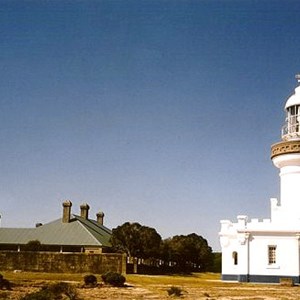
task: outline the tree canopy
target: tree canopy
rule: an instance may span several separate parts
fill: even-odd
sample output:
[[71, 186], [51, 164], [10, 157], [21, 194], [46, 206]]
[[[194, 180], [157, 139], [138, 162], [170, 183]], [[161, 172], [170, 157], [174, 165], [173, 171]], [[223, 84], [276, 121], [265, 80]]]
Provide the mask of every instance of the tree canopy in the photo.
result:
[[205, 239], [201, 236], [194, 233], [186, 235], [177, 235], [171, 238], [166, 239], [162, 241], [161, 237], [154, 228], [144, 226], [138, 223], [133, 223], [127, 222], [122, 225], [112, 230], [112, 236], [111, 241], [113, 248], [117, 251], [125, 252], [130, 257], [146, 259], [151, 258], [160, 259], [160, 263], [163, 262], [164, 266], [168, 268], [171, 266], [179, 271], [206, 271], [208, 267], [212, 266], [213, 258], [212, 250]]
[[112, 236], [111, 240], [112, 246], [118, 251], [126, 252], [129, 257], [145, 258], [143, 259], [157, 257], [159, 254], [160, 245], [162, 240], [160, 235], [156, 231], [154, 228], [149, 227], [141, 225], [138, 223], [133, 223], [127, 222], [122, 225], [112, 230]]
[[182, 269], [196, 268], [202, 271], [206, 270], [206, 268], [212, 264], [212, 259], [213, 259], [211, 246], [209, 248], [207, 241], [203, 237], [196, 234], [197, 233], [193, 233], [188, 235], [177, 235], [171, 238], [164, 240], [162, 248], [162, 256], [165, 261], [174, 262]]

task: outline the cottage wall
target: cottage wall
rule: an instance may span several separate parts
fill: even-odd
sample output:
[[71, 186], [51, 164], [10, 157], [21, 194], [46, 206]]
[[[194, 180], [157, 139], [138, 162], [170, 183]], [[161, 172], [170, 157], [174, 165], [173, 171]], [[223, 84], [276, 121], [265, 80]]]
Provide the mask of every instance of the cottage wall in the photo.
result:
[[124, 274], [126, 273], [126, 256], [122, 254], [109, 253], [101, 254], [68, 253], [40, 252], [24, 252], [2, 251], [0, 254], [0, 270], [17, 270], [38, 272], [61, 273], [85, 273], [102, 274], [108, 271], [112, 271]]

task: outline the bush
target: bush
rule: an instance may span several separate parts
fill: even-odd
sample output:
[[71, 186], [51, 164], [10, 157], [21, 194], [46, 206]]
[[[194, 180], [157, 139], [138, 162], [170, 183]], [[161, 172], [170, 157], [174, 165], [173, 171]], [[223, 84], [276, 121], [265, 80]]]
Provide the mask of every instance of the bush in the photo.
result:
[[119, 273], [115, 272], [108, 272], [104, 274], [101, 275], [102, 279], [105, 284], [109, 284], [113, 286], [119, 287], [124, 286], [126, 279], [124, 276]]
[[21, 298], [21, 300], [48, 300], [59, 299], [53, 295], [50, 291], [44, 290], [40, 290], [40, 291], [28, 294]]
[[96, 276], [95, 276], [91, 274], [89, 275], [84, 276], [84, 282], [86, 286], [96, 286], [97, 284], [97, 280]]
[[171, 286], [173, 287], [169, 287], [171, 288], [167, 290], [169, 296], [173, 296], [173, 295], [178, 297], [182, 296], [182, 289], [178, 287], [174, 286]]
[[25, 245], [25, 249], [23, 250], [28, 251], [40, 251], [42, 247], [42, 245], [40, 241], [38, 240], [32, 240], [30, 241]]
[[52, 284], [45, 288], [48, 290], [59, 297], [58, 299], [60, 299], [61, 295], [63, 295], [67, 296], [70, 300], [74, 300], [78, 299], [78, 294], [76, 288], [72, 285], [65, 282], [61, 282], [53, 284]]
[[5, 280], [2, 274], [0, 274], [0, 287], [1, 291], [3, 289], [11, 290], [11, 284], [6, 278]]
[[[55, 300], [64, 299], [75, 300], [79, 300], [76, 288], [73, 286], [69, 284], [64, 282], [60, 282], [43, 287], [40, 291], [29, 294], [28, 294], [20, 299], [23, 300]], [[67, 297], [62, 297], [65, 296]]]

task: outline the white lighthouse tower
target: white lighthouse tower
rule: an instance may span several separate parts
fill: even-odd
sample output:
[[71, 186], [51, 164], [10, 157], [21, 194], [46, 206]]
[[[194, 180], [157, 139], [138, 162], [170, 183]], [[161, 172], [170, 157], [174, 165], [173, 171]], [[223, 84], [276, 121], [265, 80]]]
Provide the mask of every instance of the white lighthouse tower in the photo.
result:
[[[285, 123], [282, 129], [282, 141], [272, 146], [271, 155], [272, 160], [275, 166], [280, 169], [280, 199], [281, 213], [273, 216], [274, 222], [276, 221], [280, 222], [284, 220], [288, 223], [298, 223], [300, 220], [300, 84], [295, 88], [295, 93], [290, 96], [287, 101], [285, 106], [286, 114], [286, 118]], [[295, 76], [300, 83], [300, 77], [299, 75]]]
[[243, 215], [237, 217], [237, 222], [234, 223], [228, 220], [221, 220], [220, 240], [222, 249], [222, 280], [229, 280], [258, 282], [279, 282], [281, 278], [290, 278], [295, 283], [300, 283], [300, 84], [300, 76], [297, 74], [298, 85], [293, 93], [287, 100], [285, 106], [286, 116], [285, 123], [282, 129], [280, 142], [271, 146], [271, 158], [274, 164], [280, 171], [280, 202], [275, 198], [271, 198], [271, 218], [262, 220], [254, 219], [250, 220], [247, 216]]

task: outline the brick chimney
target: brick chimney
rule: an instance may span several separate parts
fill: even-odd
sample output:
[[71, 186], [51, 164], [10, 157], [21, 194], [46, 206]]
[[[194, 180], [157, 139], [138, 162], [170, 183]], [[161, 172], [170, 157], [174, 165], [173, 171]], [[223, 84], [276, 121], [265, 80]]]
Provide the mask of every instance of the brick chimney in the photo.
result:
[[104, 223], [104, 213], [101, 211], [96, 214], [97, 219], [97, 223], [99, 223], [101, 225], [105, 224]]
[[68, 200], [64, 201], [62, 205], [63, 205], [63, 211], [62, 222], [65, 223], [69, 223], [70, 221], [71, 210], [72, 202]]
[[85, 219], [88, 219], [88, 215], [89, 209], [90, 208], [88, 204], [86, 203], [82, 204], [80, 207], [81, 213], [81, 217]]

